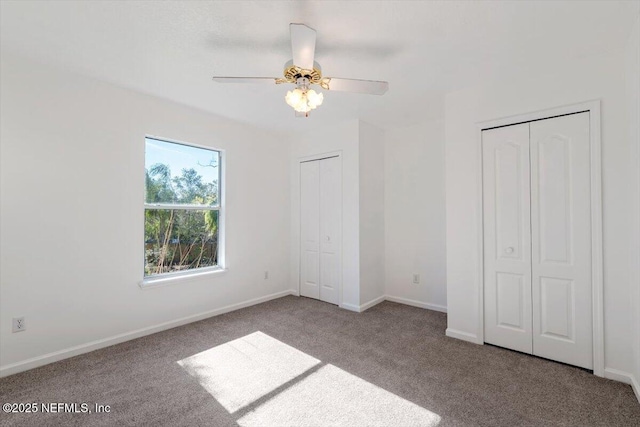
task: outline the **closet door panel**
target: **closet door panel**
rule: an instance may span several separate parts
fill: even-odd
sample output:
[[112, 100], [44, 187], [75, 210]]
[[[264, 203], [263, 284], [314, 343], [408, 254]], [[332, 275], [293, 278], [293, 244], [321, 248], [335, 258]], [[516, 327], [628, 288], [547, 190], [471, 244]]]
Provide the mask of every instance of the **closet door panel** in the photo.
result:
[[529, 124], [523, 124], [483, 131], [482, 136], [483, 164], [484, 294], [484, 328], [485, 342], [528, 353], [532, 353], [531, 302], [531, 270], [529, 158]]
[[300, 258], [300, 295], [318, 299], [320, 295], [320, 174], [319, 161], [300, 163], [300, 175], [301, 195], [300, 214], [301, 238], [300, 247], [301, 251]]
[[339, 294], [341, 274], [341, 217], [342, 209], [341, 160], [338, 156], [332, 158], [324, 159], [319, 162], [320, 174], [320, 281], [320, 300], [335, 304], [339, 304]]
[[532, 277], [533, 289], [533, 351], [535, 355], [590, 369], [593, 367], [592, 354], [592, 321], [590, 175], [589, 113], [581, 113], [532, 122], [531, 129]]

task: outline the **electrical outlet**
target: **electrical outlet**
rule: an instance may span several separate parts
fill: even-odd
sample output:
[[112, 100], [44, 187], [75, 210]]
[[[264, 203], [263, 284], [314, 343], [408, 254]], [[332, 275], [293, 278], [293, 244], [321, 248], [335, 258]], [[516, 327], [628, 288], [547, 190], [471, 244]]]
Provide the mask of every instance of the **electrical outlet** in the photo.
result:
[[419, 284], [420, 282], [420, 275], [415, 273], [413, 275], [413, 284]]
[[18, 318], [13, 318], [12, 325], [12, 332], [21, 332], [26, 330], [26, 326], [25, 319], [24, 317], [20, 317]]
[[264, 278], [265, 280], [269, 279], [269, 273], [270, 272], [266, 271], [264, 273]]

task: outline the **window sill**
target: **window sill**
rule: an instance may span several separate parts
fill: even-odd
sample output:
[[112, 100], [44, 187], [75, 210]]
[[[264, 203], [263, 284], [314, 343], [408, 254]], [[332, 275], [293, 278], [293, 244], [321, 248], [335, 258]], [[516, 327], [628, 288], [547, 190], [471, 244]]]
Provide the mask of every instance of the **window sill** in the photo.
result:
[[139, 282], [139, 286], [143, 290], [153, 289], [157, 288], [191, 281], [201, 279], [212, 276], [217, 276], [225, 273], [229, 270], [225, 268], [219, 267], [209, 268], [198, 271], [155, 277], [146, 278]]

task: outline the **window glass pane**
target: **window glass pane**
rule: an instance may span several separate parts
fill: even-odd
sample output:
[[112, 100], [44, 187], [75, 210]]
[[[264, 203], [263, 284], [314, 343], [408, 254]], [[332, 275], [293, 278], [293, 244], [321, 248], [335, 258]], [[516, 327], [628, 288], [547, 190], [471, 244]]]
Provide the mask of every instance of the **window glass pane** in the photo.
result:
[[159, 203], [190, 204], [214, 206], [219, 205], [219, 151], [193, 147], [149, 138], [145, 138], [145, 203]]
[[145, 276], [182, 271], [198, 268], [216, 266], [218, 255], [218, 211], [212, 210], [185, 210], [145, 209]]

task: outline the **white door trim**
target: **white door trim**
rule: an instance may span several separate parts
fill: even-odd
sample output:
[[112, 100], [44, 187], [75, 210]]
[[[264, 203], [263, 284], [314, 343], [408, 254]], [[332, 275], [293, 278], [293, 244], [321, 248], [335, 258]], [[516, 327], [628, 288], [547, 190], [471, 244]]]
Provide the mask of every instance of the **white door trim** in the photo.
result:
[[[299, 168], [301, 163], [312, 161], [320, 160], [333, 157], [339, 157], [341, 161], [341, 169], [343, 166], [342, 158], [343, 154], [341, 149], [336, 151], [333, 151], [298, 157], [295, 162], [298, 169], [297, 178], [299, 182], [300, 178]], [[343, 308], [343, 252], [342, 248], [343, 244], [343, 211], [341, 211], [340, 216], [341, 220], [340, 221], [340, 256], [339, 260], [340, 264], [340, 276], [338, 294], [338, 306]], [[298, 255], [298, 269], [297, 273], [298, 291], [298, 295], [300, 295], [301, 277], [301, 259]], [[298, 221], [299, 231], [298, 229], [297, 248], [298, 254], [301, 252], [301, 246], [300, 237], [302, 232], [301, 227], [301, 221]], [[301, 206], [298, 202], [297, 211], [298, 218], [301, 218]], [[300, 198], [302, 189], [300, 185], [298, 189]], [[343, 175], [341, 172], [341, 178]]]
[[482, 131], [492, 128], [517, 124], [564, 115], [588, 111], [590, 112], [590, 144], [591, 162], [590, 166], [591, 180], [591, 220], [592, 260], [593, 360], [593, 371], [596, 376], [604, 377], [604, 325], [603, 304], [602, 203], [602, 194], [601, 190], [602, 182], [601, 159], [600, 100], [594, 100], [580, 103], [487, 121], [476, 123], [478, 144], [477, 169], [477, 200], [478, 258], [478, 318], [477, 343], [484, 344], [484, 264], [483, 203]]

